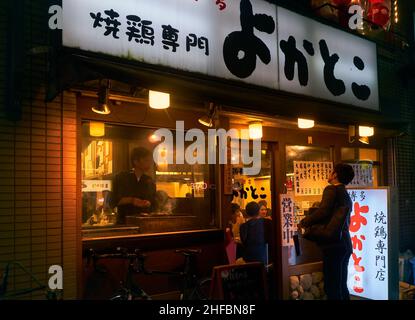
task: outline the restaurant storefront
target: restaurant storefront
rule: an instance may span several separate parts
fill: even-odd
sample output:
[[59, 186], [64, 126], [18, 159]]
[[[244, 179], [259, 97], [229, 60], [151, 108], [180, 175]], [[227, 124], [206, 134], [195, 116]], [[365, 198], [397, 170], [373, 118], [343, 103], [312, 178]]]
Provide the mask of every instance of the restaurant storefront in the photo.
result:
[[[99, 273], [88, 257], [91, 252], [108, 252], [119, 247], [145, 252], [147, 270], [177, 271], [183, 269], [183, 256], [177, 249], [202, 249], [196, 260], [199, 277], [210, 277], [213, 267], [230, 263], [226, 233], [231, 217], [231, 203], [237, 203], [243, 209], [248, 202], [265, 200], [268, 208], [267, 218], [272, 220], [272, 239], [268, 249], [272, 272], [269, 279], [273, 292], [272, 299], [323, 299], [320, 252], [316, 246], [298, 237], [295, 226], [320, 199], [333, 163], [351, 163], [359, 174], [350, 186], [356, 205], [372, 207], [378, 202], [388, 227], [384, 251], [362, 262], [366, 267], [366, 276], [375, 278], [370, 282], [350, 279], [355, 295], [367, 298], [397, 298], [397, 193], [392, 182], [395, 170], [395, 142], [405, 124], [382, 114], [378, 80], [377, 44], [358, 36], [339, 30], [265, 1], [243, 1], [228, 4], [223, 10], [207, 2], [178, 4], [174, 1], [124, 1], [63, 1], [63, 25], [62, 46], [55, 55], [48, 93], [56, 98], [40, 107], [46, 110], [43, 115], [31, 115], [29, 121], [45, 122], [46, 128], [30, 129], [31, 144], [37, 139], [46, 146], [39, 156], [38, 167], [46, 172], [37, 185], [47, 193], [57, 187], [56, 200], [47, 196], [37, 207], [28, 199], [31, 212], [45, 208], [46, 226], [54, 222], [64, 235], [55, 249], [66, 252], [44, 261], [62, 265], [72, 274], [63, 284], [71, 288], [67, 298], [106, 299], [112, 295], [125, 275], [126, 261], [104, 260], [102, 266], [107, 271]], [[244, 150], [227, 148], [227, 163], [154, 162], [146, 174], [154, 181], [155, 199], [150, 211], [123, 216], [114, 202], [115, 193], [120, 191], [119, 174], [131, 170], [131, 155], [136, 148], [144, 148], [152, 153], [156, 150], [163, 159], [183, 157], [190, 152], [195, 159], [219, 148], [218, 144], [204, 143], [204, 150], [188, 148], [193, 140], [184, 138], [187, 131], [197, 129], [205, 138], [211, 129], [237, 130], [239, 141], [251, 141], [244, 146], [252, 150], [254, 140], [261, 139], [260, 170], [254, 175], [244, 174], [246, 164], [233, 158]], [[135, 278], [146, 292], [156, 298], [178, 298], [180, 283], [176, 276], [139, 274]], [[370, 224], [355, 235], [364, 241], [364, 250], [376, 250], [376, 240], [371, 233], [377, 225]], [[174, 134], [174, 147], [171, 151], [157, 148], [160, 142], [159, 129], [168, 129]], [[351, 261], [351, 270], [358, 270], [358, 256]], [[386, 296], [372, 295], [377, 288], [387, 291]], [[56, 211], [56, 221], [47, 218], [54, 207]], [[56, 167], [55, 185], [49, 169]], [[379, 269], [387, 279], [380, 280]]]

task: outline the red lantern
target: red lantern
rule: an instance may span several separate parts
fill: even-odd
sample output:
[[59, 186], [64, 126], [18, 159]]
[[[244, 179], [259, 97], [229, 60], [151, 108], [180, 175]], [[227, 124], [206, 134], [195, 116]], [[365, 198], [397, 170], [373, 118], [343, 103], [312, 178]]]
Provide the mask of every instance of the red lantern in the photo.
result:
[[383, 3], [375, 3], [371, 5], [368, 14], [368, 20], [369, 20], [375, 24], [383, 28], [389, 23], [390, 17], [390, 11], [388, 7], [382, 2]]

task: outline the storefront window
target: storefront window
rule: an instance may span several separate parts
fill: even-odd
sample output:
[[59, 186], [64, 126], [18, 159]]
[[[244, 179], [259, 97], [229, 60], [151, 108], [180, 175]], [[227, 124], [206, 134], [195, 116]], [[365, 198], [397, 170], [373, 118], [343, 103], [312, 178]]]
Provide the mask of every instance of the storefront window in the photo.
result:
[[[271, 197], [271, 177], [272, 159], [271, 152], [268, 145], [264, 143], [262, 146], [261, 155], [261, 171], [256, 175], [244, 175], [243, 172], [244, 165], [241, 163], [232, 165], [233, 187], [233, 198], [232, 202], [238, 204], [243, 210], [249, 202], [255, 201], [256, 202], [261, 202], [261, 204], [266, 204], [267, 210], [267, 217], [271, 219], [271, 210], [272, 206]], [[244, 147], [243, 143], [241, 147]], [[236, 149], [234, 152], [238, 152]]]
[[377, 149], [365, 148], [342, 148], [341, 151], [342, 162], [347, 163], [353, 165], [355, 170], [356, 178], [353, 182], [353, 187], [377, 187], [382, 185], [381, 166], [381, 160], [382, 154], [381, 150]]
[[[333, 153], [331, 148], [325, 148], [305, 146], [286, 146], [286, 192], [291, 195], [294, 201], [294, 225], [296, 225], [310, 212], [310, 208], [318, 206], [318, 202], [321, 201], [321, 197], [325, 186], [328, 184], [327, 179], [332, 170]], [[294, 265], [319, 261], [321, 260], [321, 253], [317, 246], [313, 243], [304, 239], [299, 239], [297, 251], [294, 246], [291, 246], [289, 252], [289, 265]]]
[[143, 234], [192, 230], [199, 230], [216, 228], [218, 221], [215, 208], [215, 181], [214, 166], [210, 165], [171, 164], [163, 163], [155, 164], [153, 158], [153, 152], [159, 143], [154, 140], [154, 129], [84, 122], [82, 126], [82, 152], [81, 156], [82, 178], [82, 219], [83, 233], [85, 237], [123, 235], [135, 233]]

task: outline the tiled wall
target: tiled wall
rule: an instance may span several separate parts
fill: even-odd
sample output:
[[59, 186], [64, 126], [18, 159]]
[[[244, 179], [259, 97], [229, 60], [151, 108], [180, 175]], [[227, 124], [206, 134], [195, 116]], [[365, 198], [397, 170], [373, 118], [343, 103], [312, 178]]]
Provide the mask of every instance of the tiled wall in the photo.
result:
[[[15, 122], [6, 119], [5, 114], [4, 74], [6, 70], [4, 36], [7, 25], [6, 10], [2, 10], [7, 2], [3, 0], [0, 9], [0, 29], [1, 33], [0, 60], [0, 147], [0, 271], [4, 268], [6, 261], [17, 260], [43, 283], [47, 285], [49, 265], [62, 265], [64, 274], [63, 292], [64, 298], [68, 299], [77, 297], [77, 281], [76, 270], [79, 253], [77, 243], [79, 233], [77, 229], [76, 206], [77, 165], [76, 160], [76, 97], [72, 94], [65, 92], [50, 103], [45, 103], [45, 88], [47, 76], [47, 58], [46, 54], [26, 55], [26, 59], [23, 95], [22, 120]], [[44, 10], [39, 9], [34, 2], [26, 1], [25, 15], [28, 27], [33, 26], [30, 31], [26, 30], [24, 38], [26, 45], [26, 52], [32, 47], [46, 45], [46, 32], [37, 25], [46, 23]], [[24, 272], [12, 272], [9, 290], [23, 289], [35, 285]], [[44, 298], [43, 291], [32, 294], [31, 298]]]

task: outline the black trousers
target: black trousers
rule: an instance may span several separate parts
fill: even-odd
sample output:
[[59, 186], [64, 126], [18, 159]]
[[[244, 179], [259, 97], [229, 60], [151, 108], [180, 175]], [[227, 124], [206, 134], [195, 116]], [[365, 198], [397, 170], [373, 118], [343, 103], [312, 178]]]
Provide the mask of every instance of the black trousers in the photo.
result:
[[348, 266], [350, 257], [352, 253], [351, 249], [346, 247], [340, 246], [341, 247], [329, 248], [323, 250], [323, 262], [324, 284], [324, 288], [327, 295], [328, 300], [350, 300], [349, 292], [347, 286], [347, 282]]

